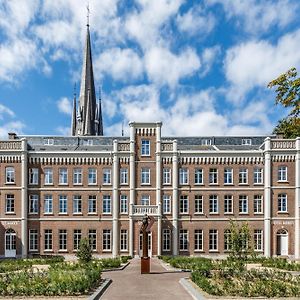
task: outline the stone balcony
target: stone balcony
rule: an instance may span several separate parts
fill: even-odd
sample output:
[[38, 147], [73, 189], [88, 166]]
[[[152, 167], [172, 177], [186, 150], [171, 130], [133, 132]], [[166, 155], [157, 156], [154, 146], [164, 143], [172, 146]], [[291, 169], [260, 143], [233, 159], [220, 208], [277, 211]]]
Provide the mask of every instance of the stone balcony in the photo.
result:
[[133, 205], [133, 215], [136, 216], [144, 216], [146, 213], [149, 216], [154, 216], [158, 215], [158, 206], [156, 205]]

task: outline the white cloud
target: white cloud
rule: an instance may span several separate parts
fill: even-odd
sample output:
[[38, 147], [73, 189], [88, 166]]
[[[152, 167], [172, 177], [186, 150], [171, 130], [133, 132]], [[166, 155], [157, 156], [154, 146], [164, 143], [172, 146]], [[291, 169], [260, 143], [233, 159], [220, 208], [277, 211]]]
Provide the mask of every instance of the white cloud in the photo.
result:
[[11, 117], [14, 117], [15, 115], [15, 114], [12, 110], [5, 106], [1, 104], [0, 105], [0, 120], [2, 120], [3, 119], [5, 115], [7, 115]]
[[69, 136], [71, 135], [70, 128], [71, 127], [66, 127], [60, 126], [56, 128], [56, 132], [61, 135], [65, 136]]
[[19, 121], [11, 121], [4, 124], [6, 125], [0, 126], [0, 138], [3, 139], [7, 139], [8, 137], [8, 133], [12, 132], [21, 135], [19, 134], [23, 134], [23, 129], [25, 128], [25, 124], [23, 122]]
[[203, 77], [208, 74], [213, 64], [214, 64], [221, 52], [220, 46], [216, 45], [216, 46], [204, 49], [203, 53], [201, 55], [201, 60], [203, 64], [203, 69], [201, 73], [201, 77]]
[[71, 102], [68, 98], [65, 97], [61, 98], [58, 102], [57, 100], [57, 105], [58, 109], [60, 112], [65, 114], [70, 115], [72, 114], [72, 106]]

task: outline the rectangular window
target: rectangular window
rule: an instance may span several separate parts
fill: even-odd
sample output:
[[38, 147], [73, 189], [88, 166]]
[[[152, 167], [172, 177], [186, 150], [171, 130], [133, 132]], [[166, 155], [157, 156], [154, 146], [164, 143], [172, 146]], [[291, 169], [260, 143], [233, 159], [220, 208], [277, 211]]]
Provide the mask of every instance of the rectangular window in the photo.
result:
[[233, 212], [233, 196], [231, 195], [225, 195], [224, 198], [224, 213], [227, 214], [232, 214]]
[[68, 169], [66, 168], [59, 168], [59, 184], [62, 185], [67, 185], [68, 183]]
[[97, 183], [97, 170], [94, 168], [89, 168], [88, 171], [88, 184], [91, 185], [96, 185]]
[[240, 195], [239, 198], [239, 213], [242, 214], [247, 214], [248, 212], [248, 197], [245, 195]]
[[81, 230], [77, 229], [75, 229], [73, 233], [73, 249], [76, 250], [79, 248], [80, 240], [81, 240], [82, 234]]
[[80, 168], [74, 168], [73, 171], [73, 184], [76, 185], [81, 185], [82, 183], [82, 169]]
[[170, 229], [163, 229], [163, 251], [170, 251], [171, 249], [171, 233]]
[[52, 195], [47, 194], [46, 196], [45, 194], [44, 201], [44, 213], [47, 214], [52, 214], [53, 212], [53, 199]]
[[287, 207], [287, 194], [279, 194], [278, 197], [278, 212], [288, 212]]
[[287, 181], [287, 166], [279, 166], [278, 169], [278, 181]]
[[195, 241], [194, 250], [197, 251], [203, 251], [203, 230], [200, 229], [196, 229], [194, 233], [194, 243]]
[[249, 138], [243, 138], [242, 141], [242, 145], [251, 145], [252, 144], [252, 140]]
[[29, 171], [29, 184], [33, 185], [37, 185], [38, 183], [39, 172], [38, 168], [31, 168]]
[[217, 184], [218, 182], [218, 170], [215, 168], [210, 168], [209, 171], [209, 184]]
[[150, 184], [150, 168], [141, 168], [141, 184]]
[[230, 251], [232, 247], [231, 246], [231, 233], [229, 229], [226, 229], [224, 232], [224, 251]]
[[142, 140], [141, 143], [141, 155], [144, 156], [149, 156], [150, 154], [150, 141], [148, 140]]
[[260, 229], [255, 229], [254, 232], [254, 250], [257, 251], [262, 251], [263, 249], [263, 231]]
[[111, 230], [107, 229], [104, 229], [103, 232], [103, 251], [110, 251], [111, 249]]
[[195, 178], [194, 183], [197, 184], [203, 184], [203, 169], [198, 168], [194, 170], [196, 171], [195, 172], [194, 174], [195, 176], [194, 180]]
[[180, 168], [179, 171], [179, 184], [183, 185], [188, 184], [188, 169], [186, 168]]
[[38, 251], [38, 230], [34, 229], [30, 229], [29, 232], [29, 251]]
[[163, 195], [163, 213], [166, 214], [171, 213], [171, 196], [169, 195]]
[[254, 195], [254, 199], [253, 206], [254, 214], [259, 214], [263, 212], [263, 206], [262, 199], [262, 195]]
[[263, 169], [261, 168], [254, 168], [254, 184], [262, 184], [263, 182]]
[[211, 139], [202, 139], [201, 141], [201, 145], [206, 145], [207, 146], [212, 144], [212, 143]]
[[13, 194], [6, 194], [6, 213], [14, 213], [15, 211], [15, 198]]
[[96, 195], [89, 195], [88, 198], [88, 213], [91, 214], [96, 214], [97, 212], [97, 202]]
[[52, 249], [52, 245], [53, 241], [52, 236], [52, 229], [46, 229], [44, 232], [44, 247], [45, 251], [51, 251]]
[[209, 213], [212, 214], [217, 214], [218, 212], [218, 196], [216, 195], [210, 195], [209, 198]]
[[199, 214], [203, 214], [203, 196], [201, 195], [195, 195], [195, 213]]
[[171, 184], [171, 169], [169, 168], [163, 168], [163, 184], [168, 185], [166, 184]]
[[64, 251], [67, 250], [67, 230], [65, 229], [60, 229], [59, 232], [59, 249], [60, 251]]
[[110, 214], [111, 212], [111, 196], [109, 195], [104, 195], [103, 198], [103, 214]]
[[180, 198], [180, 213], [183, 214], [188, 213], [188, 208], [189, 210], [188, 203], [188, 196], [186, 195], [181, 195]]
[[76, 214], [81, 214], [82, 212], [82, 199], [81, 195], [74, 195], [73, 198], [73, 213]]
[[65, 195], [59, 195], [59, 214], [67, 214], [67, 196]]
[[53, 172], [52, 168], [45, 168], [44, 171], [44, 184], [47, 185], [52, 185], [53, 183]]
[[225, 168], [224, 171], [224, 184], [233, 184], [233, 169], [231, 168]]
[[5, 168], [6, 176], [6, 183], [9, 184], [15, 183], [15, 168], [13, 167], [7, 167]]
[[180, 251], [187, 251], [188, 249], [188, 230], [184, 229], [181, 229], [179, 233], [179, 237]]
[[128, 169], [126, 168], [121, 168], [120, 171], [120, 184], [123, 185], [128, 184]]
[[128, 249], [128, 245], [127, 230], [125, 229], [121, 229], [120, 234], [120, 251], [127, 251]]
[[89, 243], [92, 250], [95, 251], [97, 248], [97, 234], [96, 229], [89, 229], [88, 234]]
[[210, 229], [209, 232], [209, 251], [218, 251], [218, 231], [215, 229]]
[[239, 171], [239, 184], [247, 184], [248, 182], [248, 169], [246, 168], [240, 168]]
[[127, 214], [128, 210], [128, 199], [127, 195], [121, 195], [120, 198], [120, 213], [123, 214]]
[[54, 139], [52, 138], [45, 138], [44, 141], [44, 145], [54, 145]]
[[150, 195], [142, 195], [141, 198], [141, 205], [147, 206], [150, 205]]
[[39, 209], [39, 199], [38, 195], [29, 195], [29, 213], [32, 214], [37, 214]]
[[111, 183], [111, 169], [103, 169], [103, 184], [106, 185], [110, 185]]

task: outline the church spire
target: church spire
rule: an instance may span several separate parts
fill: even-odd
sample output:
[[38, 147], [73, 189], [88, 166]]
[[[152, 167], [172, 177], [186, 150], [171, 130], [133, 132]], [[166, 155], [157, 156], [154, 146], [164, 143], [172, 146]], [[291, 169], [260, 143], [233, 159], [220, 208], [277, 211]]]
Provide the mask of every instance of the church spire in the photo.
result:
[[76, 135], [77, 116], [76, 113], [77, 115], [76, 102], [76, 82], [74, 86], [74, 90], [73, 107], [72, 117], [71, 130], [71, 135], [74, 136]]

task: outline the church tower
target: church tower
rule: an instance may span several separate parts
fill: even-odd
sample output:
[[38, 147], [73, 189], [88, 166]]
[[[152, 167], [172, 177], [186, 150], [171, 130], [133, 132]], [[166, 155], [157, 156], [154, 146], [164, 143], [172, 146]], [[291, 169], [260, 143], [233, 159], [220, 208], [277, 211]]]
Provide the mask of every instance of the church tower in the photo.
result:
[[76, 109], [76, 95], [74, 95], [73, 108], [71, 131], [71, 136], [103, 136], [103, 124], [102, 119], [101, 100], [100, 96], [97, 104], [95, 90], [93, 70], [92, 57], [89, 24], [87, 24], [86, 42], [85, 45], [83, 61], [80, 91], [78, 109]]

